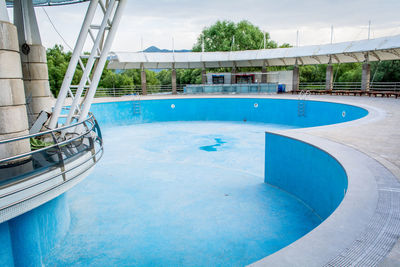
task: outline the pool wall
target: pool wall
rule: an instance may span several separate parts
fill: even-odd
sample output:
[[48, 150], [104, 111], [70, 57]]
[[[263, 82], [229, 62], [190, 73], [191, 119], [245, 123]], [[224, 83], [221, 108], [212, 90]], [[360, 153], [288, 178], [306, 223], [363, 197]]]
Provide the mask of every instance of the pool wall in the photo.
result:
[[[195, 98], [193, 99], [174, 99], [152, 100], [129, 101], [100, 103], [93, 104], [91, 109], [102, 127], [107, 126], [140, 123], [176, 121], [236, 121], [241, 122], [246, 121], [289, 125], [295, 128], [304, 127], [309, 127], [325, 125], [345, 122], [361, 118], [368, 114], [368, 110], [354, 106], [328, 102], [310, 101], [306, 101], [304, 116], [299, 116], [299, 100], [277, 99], [231, 98]], [[139, 107], [140, 112], [136, 112]]]
[[65, 235], [69, 229], [70, 221], [70, 215], [66, 195], [62, 195], [42, 205], [35, 209], [21, 215], [6, 222], [0, 224], [0, 260], [1, 266], [43, 266], [43, 260], [54, 247]]
[[284, 190], [294, 195], [305, 203], [323, 220], [324, 220], [337, 208], [344, 197], [348, 184], [346, 172], [340, 163], [328, 153], [314, 146], [304, 142], [277, 134], [267, 132], [265, 138], [265, 182]]
[[[298, 100], [239, 98], [204, 98], [200, 99], [174, 99], [130, 101], [92, 104], [92, 110], [102, 127], [127, 124], [172, 121], [244, 121], [283, 124], [295, 127], [310, 127], [351, 121], [365, 116], [369, 113], [364, 109], [349, 105], [325, 102], [307, 101], [305, 116], [298, 116]], [[0, 224], [0, 262], [5, 266], [42, 266], [43, 260], [50, 251], [67, 232], [70, 224], [70, 216], [65, 194], [5, 223]], [[307, 188], [311, 178], [316, 180], [321, 169], [312, 169], [313, 176], [307, 177], [310, 173], [300, 172], [301, 167], [311, 163], [306, 159], [310, 157], [322, 164], [333, 163], [322, 153], [295, 142], [281, 141], [285, 148], [280, 150], [278, 146], [268, 146], [269, 153], [274, 151], [287, 157], [291, 150], [300, 150], [295, 153], [295, 158], [286, 159], [284, 164], [279, 163], [279, 156], [274, 159], [269, 159], [265, 164], [281, 166], [268, 169], [269, 174], [265, 177], [275, 177], [275, 180], [268, 178], [266, 181], [296, 195], [316, 211], [323, 218], [327, 216], [335, 209], [343, 195], [343, 191], [339, 190], [343, 185], [329, 181], [319, 186], [312, 184], [314, 190]], [[334, 185], [333, 190], [338, 192], [335, 197], [324, 199], [324, 190], [330, 185]], [[290, 178], [285, 180], [288, 185], [284, 185], [277, 173], [279, 169], [288, 171]], [[305, 184], [295, 183], [295, 173], [301, 180]], [[308, 152], [307, 158], [300, 159], [302, 154]], [[286, 169], [292, 168], [291, 173]], [[140, 108], [137, 113], [138, 104]], [[322, 157], [321, 161], [317, 157]], [[319, 195], [314, 195], [317, 191]], [[275, 138], [270, 136], [266, 138]]]

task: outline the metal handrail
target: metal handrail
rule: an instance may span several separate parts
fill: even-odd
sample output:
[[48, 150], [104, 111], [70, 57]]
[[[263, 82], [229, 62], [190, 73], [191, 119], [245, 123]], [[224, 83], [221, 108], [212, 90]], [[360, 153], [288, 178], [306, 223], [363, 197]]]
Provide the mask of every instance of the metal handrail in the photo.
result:
[[[0, 162], [1, 166], [8, 168], [18, 167], [18, 161], [16, 164], [15, 160], [22, 158], [27, 158], [31, 160], [35, 158], [30, 157], [36, 154], [51, 151], [51, 155], [59, 155], [57, 160], [47, 161], [48, 164], [42, 165], [40, 168], [46, 167], [40, 174], [54, 170], [54, 167], [61, 169], [61, 173], [58, 173], [57, 176], [62, 175], [64, 182], [66, 182], [65, 169], [65, 162], [69, 157], [73, 157], [80, 154], [84, 151], [91, 151], [92, 155], [92, 159], [96, 162], [96, 156], [98, 152], [96, 153], [95, 145], [96, 143], [100, 145], [100, 150], [103, 150], [102, 144], [103, 143], [99, 126], [94, 116], [91, 114], [84, 121], [61, 127], [53, 130], [49, 130], [36, 134], [32, 134], [6, 140], [3, 140], [0, 144], [8, 143], [22, 140], [42, 135], [51, 135], [54, 144], [46, 147], [1, 159]], [[32, 168], [34, 169], [21, 173], [14, 177], [9, 177], [10, 181], [0, 188], [8, 187], [13, 184], [18, 183], [36, 177], [38, 168]], [[72, 132], [70, 133], [78, 135], [70, 138], [61, 140], [57, 138], [55, 133], [59, 133], [73, 127], [77, 127], [83, 131], [81, 132]], [[82, 140], [78, 146], [73, 146], [77, 149], [72, 151], [70, 145], [77, 140]], [[79, 148], [83, 144], [83, 150]], [[16, 182], [15, 181], [16, 178], [20, 178]], [[7, 162], [13, 163], [8, 165]], [[63, 149], [65, 147], [68, 149]]]
[[[0, 194], [0, 199], [3, 198], [7, 197], [14, 194], [33, 187], [44, 183], [49, 181], [59, 176], [67, 173], [79, 167], [81, 165], [77, 165], [67, 170], [65, 170], [61, 172], [47, 178], [28, 185], [24, 187], [19, 188], [1, 195]], [[94, 154], [83, 162], [81, 163], [83, 164], [93, 159], [101, 152], [101, 153], [100, 157], [95, 160], [97, 161], [102, 158], [104, 153], [103, 146], [100, 146], [100, 149]], [[1, 207], [0, 210], [7, 208], [5, 207]], [[86, 168], [85, 172], [87, 170]]]
[[[62, 182], [45, 189], [39, 192], [24, 198], [18, 200], [5, 206], [1, 207], [0, 206], [0, 211], [1, 211], [19, 204], [25, 201], [32, 199], [50, 191], [74, 179], [85, 172], [89, 170], [89, 169], [94, 166], [92, 165], [76, 174], [75, 176], [71, 178], [66, 181], [65, 180]], [[61, 173], [57, 175], [54, 175], [48, 179], [45, 180], [38, 184], [40, 184], [49, 181], [55, 178], [60, 175], [64, 175], [69, 172], [77, 168], [79, 166], [75, 166], [69, 170], [65, 170]], [[82, 163], [85, 163], [93, 159], [97, 156], [98, 153], [102, 152], [102, 153], [98, 159], [98, 160], [100, 160], [104, 153], [103, 148], [101, 145], [101, 149], [95, 154], [84, 162]], [[28, 187], [28, 189], [34, 186], [36, 185], [31, 185], [33, 186]]]
[[39, 136], [47, 134], [51, 134], [53, 132], [63, 131], [63, 130], [77, 126], [81, 124], [83, 124], [94, 118], [93, 114], [89, 114], [88, 118], [81, 122], [79, 122], [65, 126], [58, 128], [45, 131], [33, 134], [26, 135], [8, 139], [0, 141], [0, 145], [3, 144], [21, 140], [25, 139]]
[[[1, 141], [0, 140], [0, 145], [7, 143], [24, 140], [29, 138], [45, 135], [50, 133], [53, 137], [54, 144], [37, 150], [31, 151], [13, 156], [6, 158], [0, 159], [0, 164], [10, 161], [30, 156], [36, 153], [42, 152], [56, 147], [60, 149], [60, 147], [72, 142], [83, 137], [91, 132], [95, 127], [96, 122], [92, 122], [93, 119], [94, 121], [94, 117], [91, 113], [90, 115], [86, 120], [69, 125], [58, 128], [37, 133], [18, 137]], [[54, 137], [54, 132], [60, 132], [67, 129], [78, 126], [78, 125], [82, 125], [86, 126], [87, 130], [76, 137], [71, 138], [60, 142]], [[90, 129], [86, 124], [88, 121], [91, 125]]]
[[[56, 141], [54, 145], [48, 146], [47, 146], [43, 148], [28, 152], [24, 153], [14, 156], [6, 158], [0, 160], [0, 164], [4, 163], [5, 162], [14, 160], [32, 155], [36, 153], [42, 152], [50, 149], [56, 147], [60, 147], [72, 142], [88, 134], [94, 129], [94, 125], [92, 125], [92, 127], [87, 131], [82, 134], [78, 135], [78, 136], [61, 142], [57, 142], [57, 140], [53, 138], [53, 140], [55, 140]], [[54, 133], [54, 131], [51, 131], [51, 133]], [[1, 142], [0, 144], [1, 146]]]

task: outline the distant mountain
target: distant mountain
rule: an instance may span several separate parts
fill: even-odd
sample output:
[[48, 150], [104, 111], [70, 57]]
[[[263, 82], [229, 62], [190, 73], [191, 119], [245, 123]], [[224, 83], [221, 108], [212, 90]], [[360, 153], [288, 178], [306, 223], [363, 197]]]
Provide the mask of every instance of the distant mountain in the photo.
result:
[[[174, 51], [166, 49], [161, 49], [155, 46], [151, 46], [142, 51], [145, 52], [161, 52], [170, 53]], [[191, 50], [183, 49], [181, 50], [176, 50], [173, 52], [191, 52]]]

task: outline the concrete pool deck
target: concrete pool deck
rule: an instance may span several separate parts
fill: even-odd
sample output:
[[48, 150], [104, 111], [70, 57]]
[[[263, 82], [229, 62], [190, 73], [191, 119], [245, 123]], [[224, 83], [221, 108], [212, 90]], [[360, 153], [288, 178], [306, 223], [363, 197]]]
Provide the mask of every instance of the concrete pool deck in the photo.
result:
[[[400, 122], [400, 101], [396, 99], [344, 96], [310, 96], [308, 100], [335, 102], [354, 105], [363, 107], [369, 110], [370, 114], [366, 117], [359, 120], [335, 125], [288, 130], [288, 134], [293, 135], [304, 135], [328, 140], [354, 149], [361, 152], [380, 163], [396, 177], [400, 182], [400, 135], [398, 123]], [[207, 98], [226, 97], [249, 98], [265, 98], [298, 99], [297, 95], [208, 95], [194, 96], [180, 95], [176, 96], [168, 95], [163, 95], [159, 96], [153, 96], [141, 97], [141, 99], [190, 98]], [[391, 250], [380, 264], [383, 266], [400, 266], [400, 243], [398, 240], [395, 246], [386, 247], [386, 253]], [[134, 100], [133, 95], [119, 98], [98, 98], [96, 102], [125, 101]], [[395, 214], [399, 222], [399, 214]], [[400, 191], [393, 193], [398, 195]], [[398, 231], [395, 238], [398, 239]], [[384, 224], [379, 226], [383, 228]]]

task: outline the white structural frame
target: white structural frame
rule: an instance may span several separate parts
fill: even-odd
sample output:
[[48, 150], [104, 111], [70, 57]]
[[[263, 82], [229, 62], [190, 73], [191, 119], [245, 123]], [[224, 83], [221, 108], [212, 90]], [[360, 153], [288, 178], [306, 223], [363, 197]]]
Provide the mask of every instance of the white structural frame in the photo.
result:
[[[69, 125], [75, 117], [78, 117], [78, 121], [81, 122], [86, 119], [89, 111], [109, 53], [123, 13], [127, 0], [91, 0], [77, 41], [66, 73], [49, 123], [49, 128], [53, 129], [57, 126], [63, 106], [69, 93], [72, 99], [72, 104], [69, 111], [65, 125]], [[77, 69], [78, 62], [83, 70], [83, 75], [78, 85], [72, 85], [72, 81]], [[93, 44], [90, 55], [83, 55], [83, 48], [88, 38]], [[95, 25], [94, 20], [97, 8], [100, 8], [102, 16], [101, 25]], [[84, 99], [80, 101], [85, 88], [88, 88]], [[72, 92], [72, 87], [77, 89], [75, 95]], [[82, 62], [84, 58], [88, 59], [86, 65]], [[97, 35], [95, 35], [94, 31], [97, 31]], [[92, 74], [92, 79], [89, 78]]]
[[6, 6], [6, 4], [5, 0], [0, 0], [0, 21], [4, 21], [8, 22], [10, 21], [9, 18]]
[[181, 53], [123, 52], [114, 52], [108, 67], [110, 69], [141, 69], [139, 68], [151, 69], [192, 68], [248, 67], [279, 66], [286, 66], [301, 65], [307, 65], [335, 63], [342, 63], [365, 62], [367, 54], [369, 61], [394, 60], [400, 60], [400, 35], [392, 36], [373, 39], [347, 42], [286, 48], [266, 49], [241, 51], [219, 52], [185, 52]]

